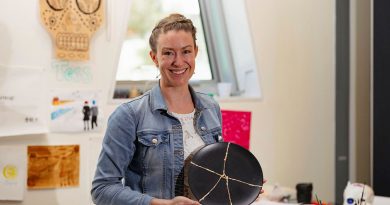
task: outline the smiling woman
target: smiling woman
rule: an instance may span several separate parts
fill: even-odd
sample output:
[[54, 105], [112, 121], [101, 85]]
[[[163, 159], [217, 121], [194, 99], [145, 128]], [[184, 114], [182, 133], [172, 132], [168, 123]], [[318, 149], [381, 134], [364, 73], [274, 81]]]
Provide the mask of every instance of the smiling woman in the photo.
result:
[[[190, 113], [193, 111], [194, 107], [191, 96], [188, 91], [188, 84], [190, 79], [193, 75], [195, 70], [195, 58], [198, 52], [198, 48], [195, 43], [196, 37], [196, 30], [192, 23], [192, 21], [179, 14], [172, 14], [160, 22], [153, 31], [149, 41], [152, 51], [150, 51], [150, 55], [153, 61], [158, 68], [161, 74], [160, 84], [161, 90], [171, 111], [177, 113]], [[172, 94], [172, 92], [177, 92], [178, 95]]]
[[176, 205], [183, 204], [201, 205], [184, 193], [184, 180], [186, 176], [184, 172], [184, 161], [191, 152], [201, 146], [218, 142], [222, 133], [221, 122], [222, 118], [219, 105], [208, 95], [196, 91], [188, 84], [196, 69], [195, 60], [198, 53], [198, 48], [196, 42], [196, 29], [191, 20], [180, 14], [171, 14], [158, 22], [150, 36], [150, 56], [154, 64], [161, 73], [159, 83], [139, 97], [121, 105], [110, 116], [100, 156], [98, 163], [91, 193], [95, 203], [99, 205], [108, 204]]

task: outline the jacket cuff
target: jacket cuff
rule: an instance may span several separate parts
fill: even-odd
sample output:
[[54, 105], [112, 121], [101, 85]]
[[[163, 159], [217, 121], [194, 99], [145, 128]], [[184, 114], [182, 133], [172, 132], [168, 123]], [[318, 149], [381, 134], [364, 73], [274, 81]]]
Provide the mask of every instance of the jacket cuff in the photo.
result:
[[148, 195], [144, 194], [142, 196], [142, 200], [141, 201], [142, 203], [140, 204], [145, 205], [150, 205], [151, 204], [151, 200], [154, 198]]

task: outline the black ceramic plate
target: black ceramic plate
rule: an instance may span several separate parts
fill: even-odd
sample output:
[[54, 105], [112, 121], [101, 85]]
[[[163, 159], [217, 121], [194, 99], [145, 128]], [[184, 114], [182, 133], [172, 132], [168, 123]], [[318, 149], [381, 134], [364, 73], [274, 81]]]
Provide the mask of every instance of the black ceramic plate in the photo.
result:
[[[247, 205], [252, 203], [259, 195], [263, 182], [263, 175], [261, 167], [259, 163], [252, 153], [240, 146], [232, 143], [221, 142], [205, 146], [194, 153], [191, 160], [188, 164], [188, 181], [190, 189], [195, 198], [203, 205]], [[224, 161], [226, 156], [226, 164]]]

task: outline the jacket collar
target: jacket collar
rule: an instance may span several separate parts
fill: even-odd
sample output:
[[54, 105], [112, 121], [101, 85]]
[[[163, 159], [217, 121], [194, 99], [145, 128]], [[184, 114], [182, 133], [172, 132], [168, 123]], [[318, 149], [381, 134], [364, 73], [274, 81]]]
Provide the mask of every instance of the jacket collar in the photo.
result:
[[[158, 110], [163, 110], [167, 111], [168, 109], [164, 98], [161, 91], [160, 85], [159, 83], [153, 87], [150, 92], [150, 102], [149, 102], [153, 111]], [[201, 101], [192, 87], [189, 84], [189, 90], [196, 110], [202, 110], [210, 107], [211, 106]]]
[[166, 105], [164, 97], [163, 97], [159, 83], [158, 81], [158, 84], [153, 87], [150, 92], [150, 102], [149, 102], [151, 107], [153, 111], [158, 110], [163, 110], [167, 111], [168, 109], [167, 105]]

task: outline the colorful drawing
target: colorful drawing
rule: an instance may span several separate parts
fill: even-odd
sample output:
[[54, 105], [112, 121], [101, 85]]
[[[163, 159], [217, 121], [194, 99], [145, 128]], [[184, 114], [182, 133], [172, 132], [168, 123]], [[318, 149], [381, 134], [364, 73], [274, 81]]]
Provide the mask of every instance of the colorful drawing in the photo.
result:
[[53, 106], [62, 105], [74, 102], [74, 100], [61, 100], [57, 97], [53, 97], [52, 104]]
[[27, 184], [28, 188], [33, 189], [57, 188], [62, 187], [72, 187], [79, 186], [79, 166], [80, 156], [79, 145], [64, 145], [62, 146], [28, 146], [28, 173]]
[[225, 142], [232, 142], [236, 144], [238, 144], [247, 149], [249, 149], [250, 141], [250, 132], [251, 116], [251, 112], [239, 111], [234, 111], [222, 110], [222, 122], [223, 128], [222, 126], [223, 137]]
[[67, 82], [82, 83], [87, 84], [92, 82], [93, 78], [92, 68], [93, 66], [89, 64], [91, 63], [72, 62], [66, 61], [54, 60], [51, 65], [53, 71], [55, 72], [57, 81], [63, 81]]
[[12, 164], [6, 164], [3, 169], [3, 175], [6, 180], [15, 180], [17, 178], [18, 174], [18, 169], [16, 165]]
[[102, 129], [98, 125], [102, 123], [103, 119], [101, 115], [98, 115], [98, 106], [100, 91], [76, 91], [72, 92], [62, 91], [52, 91], [51, 107], [50, 120], [50, 130], [53, 132], [84, 132], [99, 131]]

